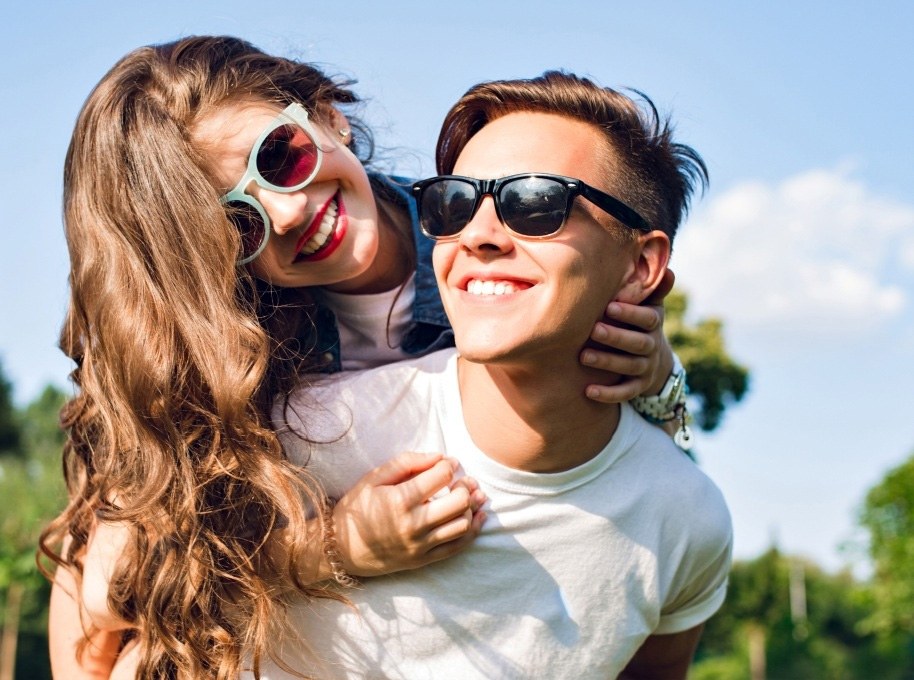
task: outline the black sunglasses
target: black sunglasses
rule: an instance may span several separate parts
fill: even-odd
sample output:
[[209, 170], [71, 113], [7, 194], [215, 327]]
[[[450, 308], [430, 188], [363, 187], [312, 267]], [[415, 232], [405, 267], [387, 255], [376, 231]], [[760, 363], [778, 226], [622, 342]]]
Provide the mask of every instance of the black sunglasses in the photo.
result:
[[581, 195], [628, 227], [646, 232], [652, 229], [637, 212], [614, 197], [574, 178], [544, 173], [523, 173], [495, 179], [484, 180], [454, 175], [437, 176], [412, 184], [412, 192], [417, 202], [420, 226], [424, 234], [435, 240], [455, 238], [472, 219], [485, 196], [491, 195], [494, 200], [496, 213], [503, 224], [513, 233], [526, 238], [543, 238], [553, 236], [559, 232], [569, 216], [575, 196]]

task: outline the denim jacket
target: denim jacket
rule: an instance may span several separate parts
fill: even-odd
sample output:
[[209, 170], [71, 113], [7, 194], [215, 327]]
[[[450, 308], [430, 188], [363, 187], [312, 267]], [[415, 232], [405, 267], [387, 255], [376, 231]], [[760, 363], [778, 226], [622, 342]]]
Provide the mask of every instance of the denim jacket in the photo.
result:
[[[409, 355], [419, 355], [454, 346], [454, 337], [440, 299], [432, 263], [432, 250], [435, 243], [423, 235], [419, 229], [417, 208], [410, 192], [411, 181], [401, 177], [370, 174], [370, 179], [375, 193], [408, 211], [417, 255], [417, 268], [415, 274], [415, 297], [412, 308], [412, 323], [405, 334], [402, 343], [402, 350]], [[321, 364], [317, 369], [323, 372], [336, 372], [341, 370], [340, 341], [336, 318], [332, 310], [323, 305], [318, 307], [315, 317], [317, 332], [316, 352]]]

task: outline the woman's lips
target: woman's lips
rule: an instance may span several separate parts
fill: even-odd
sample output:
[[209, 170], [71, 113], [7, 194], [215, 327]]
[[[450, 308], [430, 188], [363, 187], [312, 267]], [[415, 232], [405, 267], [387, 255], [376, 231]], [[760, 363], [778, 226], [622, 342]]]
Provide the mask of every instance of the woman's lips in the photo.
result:
[[[332, 229], [332, 221], [336, 216], [337, 205], [339, 196], [339, 191], [328, 198], [328, 199], [315, 213], [309, 225], [296, 243], [296, 252], [302, 252], [306, 247], [310, 247], [315, 237], [324, 225], [328, 212], [331, 214], [330, 225]], [[314, 252], [313, 248], [310, 252]]]
[[318, 211], [305, 233], [299, 240], [296, 247], [297, 251], [296, 261], [314, 261], [322, 259], [332, 253], [343, 239], [346, 228], [346, 218], [345, 206], [338, 191]]

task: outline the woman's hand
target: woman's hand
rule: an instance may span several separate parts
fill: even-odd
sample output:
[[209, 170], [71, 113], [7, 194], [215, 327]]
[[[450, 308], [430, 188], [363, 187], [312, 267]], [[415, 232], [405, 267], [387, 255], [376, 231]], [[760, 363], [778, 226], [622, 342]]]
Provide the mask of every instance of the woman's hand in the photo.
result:
[[621, 374], [626, 379], [612, 386], [594, 384], [587, 387], [586, 394], [590, 399], [604, 403], [618, 403], [643, 395], [657, 395], [661, 390], [673, 368], [673, 353], [663, 332], [663, 300], [672, 288], [675, 280], [673, 272], [668, 269], [661, 283], [651, 296], [638, 306], [613, 300], [606, 308], [606, 322], [597, 322], [590, 336], [592, 340], [606, 347], [606, 352], [591, 347], [585, 348], [581, 354], [581, 362], [586, 366]]
[[459, 466], [456, 460], [438, 454], [404, 453], [368, 473], [336, 504], [333, 513], [337, 551], [347, 573], [358, 576], [372, 576], [420, 567], [450, 557], [468, 546], [478, 534], [486, 515], [481, 509], [487, 498], [475, 481], [466, 477], [454, 478]]

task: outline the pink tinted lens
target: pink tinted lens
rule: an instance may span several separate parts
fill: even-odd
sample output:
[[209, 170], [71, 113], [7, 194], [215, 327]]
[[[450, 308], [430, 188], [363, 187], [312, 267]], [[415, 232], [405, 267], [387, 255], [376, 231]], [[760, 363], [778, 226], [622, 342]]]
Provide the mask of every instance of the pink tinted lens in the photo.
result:
[[311, 177], [316, 169], [318, 154], [315, 142], [299, 125], [285, 124], [270, 132], [257, 151], [256, 168], [264, 180], [277, 187], [287, 188], [301, 184]]
[[242, 254], [240, 259], [245, 259], [257, 252], [264, 240], [266, 230], [262, 215], [251, 205], [242, 201], [230, 201], [225, 205], [228, 216], [240, 232], [242, 244]]

